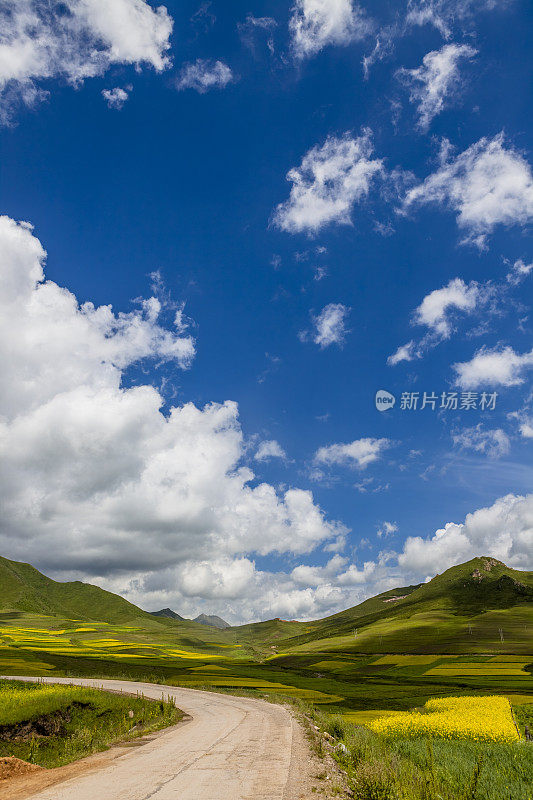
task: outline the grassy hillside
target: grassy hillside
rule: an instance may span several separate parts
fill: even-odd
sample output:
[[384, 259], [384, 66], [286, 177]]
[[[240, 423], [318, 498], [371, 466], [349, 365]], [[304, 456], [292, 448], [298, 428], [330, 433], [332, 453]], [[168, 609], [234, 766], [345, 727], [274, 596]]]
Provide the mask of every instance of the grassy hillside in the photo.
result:
[[464, 652], [531, 653], [533, 624], [533, 573], [514, 570], [493, 558], [476, 558], [464, 564], [453, 567], [424, 584], [395, 589], [372, 598], [355, 607], [330, 617], [309, 624], [307, 632], [281, 638], [278, 644], [280, 649], [291, 652], [344, 651], [354, 653], [460, 653]]
[[151, 615], [119, 596], [95, 586], [78, 581], [72, 582], [57, 582], [45, 576], [29, 564], [10, 560], [0, 557], [0, 611], [19, 611], [64, 617], [81, 620], [117, 623], [140, 621], [150, 626], [159, 622]]

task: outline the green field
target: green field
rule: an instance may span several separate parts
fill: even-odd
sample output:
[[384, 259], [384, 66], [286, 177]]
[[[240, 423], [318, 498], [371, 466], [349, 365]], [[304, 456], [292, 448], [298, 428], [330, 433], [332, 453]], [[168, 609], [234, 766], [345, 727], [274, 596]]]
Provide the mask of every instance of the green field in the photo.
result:
[[235, 628], [224, 631], [203, 627], [193, 635], [189, 628], [184, 632], [165, 625], [147, 630], [141, 626], [100, 623], [87, 624], [78, 621], [18, 612], [0, 613], [0, 673], [16, 675], [85, 675], [150, 679], [175, 685], [255, 690], [263, 695], [272, 693], [307, 699], [343, 713], [376, 709], [404, 710], [424, 703], [430, 697], [449, 694], [501, 693], [533, 699], [533, 656], [442, 654], [362, 654], [323, 650], [318, 661], [314, 647], [298, 645], [282, 654], [265, 656], [244, 639], [240, 643], [235, 641]]

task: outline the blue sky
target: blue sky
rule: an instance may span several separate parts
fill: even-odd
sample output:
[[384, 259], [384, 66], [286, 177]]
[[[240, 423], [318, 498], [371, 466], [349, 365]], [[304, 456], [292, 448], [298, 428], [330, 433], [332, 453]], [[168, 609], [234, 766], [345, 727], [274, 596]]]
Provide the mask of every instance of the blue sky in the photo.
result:
[[[18, 11], [4, 11], [1, 171], [5, 283], [19, 286], [6, 312], [7, 389], [1, 413], [6, 460], [4, 556], [26, 559], [59, 578], [81, 577], [122, 593], [147, 608], [169, 605], [186, 614], [212, 610], [233, 620], [319, 616], [353, 604], [376, 591], [418, 580], [475, 555], [491, 554], [518, 567], [533, 567], [531, 366], [532, 182], [530, 12], [526, 3], [449, 0], [357, 6], [349, 0], [301, 0], [291, 3], [169, 3], [162, 10], [141, 0], [118, 0], [114, 8], [71, 0], [49, 12], [40, 0], [24, 0]], [[495, 409], [439, 409], [442, 393], [467, 392], [497, 394]], [[438, 394], [437, 408], [401, 409], [402, 392]], [[395, 408], [379, 413], [373, 399], [380, 388], [396, 396]], [[36, 262], [44, 267], [48, 284], [35, 277]]]

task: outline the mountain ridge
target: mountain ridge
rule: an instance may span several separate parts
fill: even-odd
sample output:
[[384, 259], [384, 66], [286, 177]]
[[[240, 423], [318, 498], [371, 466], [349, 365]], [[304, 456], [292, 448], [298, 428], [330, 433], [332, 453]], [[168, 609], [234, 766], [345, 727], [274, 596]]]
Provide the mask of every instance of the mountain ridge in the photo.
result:
[[42, 574], [30, 564], [0, 557], [0, 609], [112, 623], [134, 622], [148, 628], [155, 626], [202, 625], [225, 630], [230, 627], [236, 637], [247, 637], [263, 646], [278, 644], [289, 649], [320, 641], [326, 649], [334, 639], [353, 637], [355, 649], [380, 647], [397, 650], [401, 645], [402, 631], [419, 624], [421, 641], [429, 641], [437, 622], [443, 630], [441, 646], [445, 647], [450, 638], [446, 629], [455, 626], [454, 630], [471, 628], [471, 620], [476, 619], [496, 630], [503, 624], [497, 620], [505, 610], [512, 610], [517, 620], [522, 618], [533, 602], [533, 572], [515, 570], [491, 557], [483, 556], [447, 569], [427, 582], [388, 590], [343, 611], [306, 623], [276, 619], [232, 627], [218, 616], [201, 614], [194, 620], [185, 619], [169, 608], [154, 612], [145, 612], [122, 597], [90, 584], [79, 581], [57, 582]]
[[232, 626], [220, 617], [216, 615], [207, 615], [202, 613], [192, 620], [200, 624], [208, 626], [217, 628], [223, 630]]

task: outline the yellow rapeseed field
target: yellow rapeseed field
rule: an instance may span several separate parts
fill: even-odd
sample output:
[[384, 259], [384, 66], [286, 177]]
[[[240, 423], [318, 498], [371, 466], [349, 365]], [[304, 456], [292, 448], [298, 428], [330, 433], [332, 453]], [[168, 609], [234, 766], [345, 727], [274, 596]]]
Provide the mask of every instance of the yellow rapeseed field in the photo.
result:
[[450, 739], [464, 739], [485, 742], [504, 742], [508, 743], [518, 741], [520, 737], [515, 726], [509, 701], [506, 697], [497, 696], [433, 698], [426, 703], [423, 711], [380, 718], [372, 722], [368, 726], [375, 732], [390, 737], [412, 737], [429, 736]]

